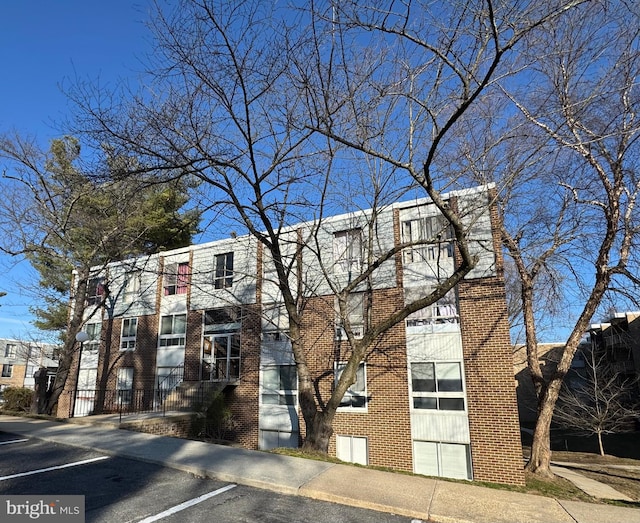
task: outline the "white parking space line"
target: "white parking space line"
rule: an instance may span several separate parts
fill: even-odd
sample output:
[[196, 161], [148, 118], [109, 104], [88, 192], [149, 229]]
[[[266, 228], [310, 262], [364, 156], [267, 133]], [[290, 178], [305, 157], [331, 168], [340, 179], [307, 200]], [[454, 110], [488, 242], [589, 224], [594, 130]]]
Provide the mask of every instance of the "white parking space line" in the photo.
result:
[[138, 523], [151, 523], [159, 520], [163, 518], [181, 511], [202, 502], [215, 496], [223, 493], [236, 487], [238, 485], [232, 484], [226, 486], [216, 490], [184, 502], [153, 516], [149, 516]]
[[88, 459], [80, 461], [52, 467], [25, 472], [6, 476], [0, 477], [0, 481], [1, 481], [27, 476], [46, 472], [56, 470], [77, 466], [102, 460], [109, 459], [109, 456], [100, 456], [100, 457]]
[[17, 439], [19, 440], [14, 440], [4, 441], [0, 442], [0, 445], [5, 445], [15, 443], [25, 442], [29, 440], [27, 439]]

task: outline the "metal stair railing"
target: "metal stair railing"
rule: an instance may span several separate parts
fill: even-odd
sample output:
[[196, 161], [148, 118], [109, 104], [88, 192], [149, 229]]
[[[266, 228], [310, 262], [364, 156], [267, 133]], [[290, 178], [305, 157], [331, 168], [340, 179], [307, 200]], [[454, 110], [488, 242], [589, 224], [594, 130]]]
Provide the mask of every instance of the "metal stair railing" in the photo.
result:
[[180, 365], [173, 368], [168, 375], [161, 380], [158, 377], [157, 398], [159, 405], [162, 405], [164, 411], [165, 400], [179, 385], [183, 381], [184, 375], [184, 365]]

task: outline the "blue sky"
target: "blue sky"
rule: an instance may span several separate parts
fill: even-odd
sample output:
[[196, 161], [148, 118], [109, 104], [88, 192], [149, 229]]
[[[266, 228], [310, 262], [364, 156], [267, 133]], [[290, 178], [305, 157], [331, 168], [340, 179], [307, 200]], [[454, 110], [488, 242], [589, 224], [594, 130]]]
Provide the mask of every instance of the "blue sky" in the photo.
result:
[[[141, 68], [140, 59], [150, 49], [148, 33], [144, 24], [150, 8], [150, 2], [143, 0], [5, 0], [0, 2], [0, 60], [4, 77], [0, 85], [0, 134], [14, 130], [25, 135], [34, 135], [45, 147], [49, 140], [60, 135], [54, 123], [63, 121], [68, 112], [68, 103], [60, 87], [71, 84], [75, 78], [99, 80], [101, 84], [116, 82], [118, 78], [135, 78]], [[4, 256], [0, 261], [0, 290], [8, 292], [7, 296], [0, 298], [0, 337], [29, 338], [40, 336], [29, 323], [30, 318], [28, 307], [33, 301], [20, 287], [22, 282], [34, 280], [26, 262], [16, 264]]]
[[[70, 110], [63, 91], [63, 86], [73, 84], [76, 78], [99, 80], [101, 85], [112, 85], [119, 79], [137, 77], [142, 67], [140, 61], [150, 49], [150, 38], [145, 25], [152, 0], [1, 0], [0, 5], [0, 55], [3, 71], [3, 80], [0, 84], [0, 134], [15, 130], [24, 135], [35, 135], [45, 148], [49, 140], [62, 134], [55, 126], [64, 120]], [[44, 335], [36, 331], [30, 324], [29, 306], [34, 304], [33, 298], [20, 286], [28, 287], [38, 281], [26, 262], [17, 263], [0, 255], [0, 290], [9, 294], [0, 299], [0, 338], [40, 338]]]

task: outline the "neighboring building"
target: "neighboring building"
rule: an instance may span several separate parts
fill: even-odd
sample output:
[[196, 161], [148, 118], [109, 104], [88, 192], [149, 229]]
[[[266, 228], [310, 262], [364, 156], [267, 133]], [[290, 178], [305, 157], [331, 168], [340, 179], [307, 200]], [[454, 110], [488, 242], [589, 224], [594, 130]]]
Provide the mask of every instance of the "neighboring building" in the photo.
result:
[[[305, 430], [297, 405], [297, 376], [288, 336], [288, 319], [282, 308], [272, 261], [254, 237], [240, 236], [113, 264], [90, 282], [85, 330], [91, 339], [83, 344], [81, 364], [74, 362], [65, 394], [59, 399], [59, 417], [105, 409], [99, 398], [116, 397], [119, 404], [163, 401], [178, 382], [180, 387], [204, 382], [221, 384], [234, 415], [234, 439], [247, 448], [298, 447]], [[357, 381], [346, 394], [336, 416], [329, 451], [342, 460], [406, 470], [422, 474], [516, 484], [524, 482], [497, 213], [492, 201], [492, 190], [479, 188], [446, 194], [449, 204], [468, 220], [472, 251], [480, 257], [477, 265], [459, 286], [437, 303], [414, 314], [384, 334], [359, 368]], [[372, 276], [373, 295], [369, 309], [358, 291], [349, 297], [349, 319], [357, 335], [358, 325], [365, 326], [365, 315], [384, 317], [426, 292], [452, 272], [458, 254], [436, 206], [424, 199], [394, 204], [381, 210], [356, 212], [324, 219], [313, 245], [304, 248], [295, 272], [307, 298], [303, 320], [303, 333], [313, 373], [321, 377], [315, 385], [325, 398], [341, 370], [347, 348], [328, 278], [342, 285], [364, 268], [369, 245], [367, 231], [374, 231], [373, 251], [385, 252], [400, 244], [437, 236], [438, 242], [405, 248], [380, 265]], [[288, 231], [293, 245], [310, 230], [311, 224], [302, 223]], [[107, 288], [109, 293], [100, 312], [90, 306], [101, 302]], [[78, 399], [72, 400], [78, 375]], [[376, 220], [374, 228], [367, 228], [373, 215]]]
[[[584, 383], [588, 365], [585, 360], [593, 349], [603, 357], [601, 362], [611, 366], [613, 371], [619, 374], [621, 380], [634, 379], [640, 376], [640, 311], [616, 313], [604, 322], [591, 324], [588, 331], [583, 338], [575, 354], [565, 380], [565, 385], [573, 389]], [[519, 418], [522, 425], [529, 426], [535, 424], [537, 417], [537, 401], [533, 384], [527, 364], [526, 349], [524, 345], [516, 345], [513, 350], [514, 358], [514, 372], [516, 377]], [[564, 344], [556, 343], [540, 343], [538, 347], [540, 363], [545, 379], [549, 378], [556, 369], [564, 349]]]
[[58, 364], [56, 358], [58, 346], [51, 344], [35, 342], [29, 342], [11, 339], [0, 339], [0, 365], [1, 369], [0, 380], [0, 391], [8, 387], [21, 387], [34, 388], [35, 384], [33, 376], [35, 371], [42, 367], [48, 368], [51, 372], [55, 372]]
[[624, 378], [634, 378], [640, 376], [640, 311], [615, 313], [604, 322], [591, 325], [589, 331], [589, 343], [599, 353], [604, 353], [606, 361], [612, 365], [615, 372], [619, 373]]
[[[526, 345], [518, 344], [513, 347], [513, 359], [517, 398], [520, 424], [531, 429], [534, 426], [537, 419], [537, 398], [527, 361]], [[564, 348], [564, 344], [556, 343], [538, 343], [538, 350], [539, 361], [544, 378], [549, 379], [557, 367]]]

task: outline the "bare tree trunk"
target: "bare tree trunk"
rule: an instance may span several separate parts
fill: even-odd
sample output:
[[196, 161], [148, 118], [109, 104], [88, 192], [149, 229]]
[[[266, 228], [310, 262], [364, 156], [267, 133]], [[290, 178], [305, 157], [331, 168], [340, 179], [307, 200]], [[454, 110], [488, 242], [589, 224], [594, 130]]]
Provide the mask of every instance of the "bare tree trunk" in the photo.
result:
[[527, 470], [543, 477], [554, 477], [550, 469], [551, 454], [550, 441], [550, 431], [551, 423], [555, 406], [562, 383], [562, 378], [555, 377], [543, 390], [538, 402], [538, 415], [534, 432], [530, 458], [526, 466]]
[[77, 343], [75, 339], [76, 334], [80, 331], [84, 316], [89, 269], [87, 269], [77, 276], [78, 285], [75, 289], [73, 312], [67, 329], [65, 341], [51, 393], [46, 403], [44, 410], [46, 414], [53, 415], [59, 398], [64, 391], [77, 348]]
[[316, 411], [312, 421], [311, 425], [307, 425], [307, 433], [303, 444], [302, 449], [308, 451], [316, 451], [324, 453], [328, 453], [329, 442], [333, 432], [332, 421], [333, 423], [333, 416], [330, 416], [328, 412], [324, 411]]
[[605, 455], [602, 438], [602, 431], [598, 431], [597, 434], [600, 455], [603, 456]]

